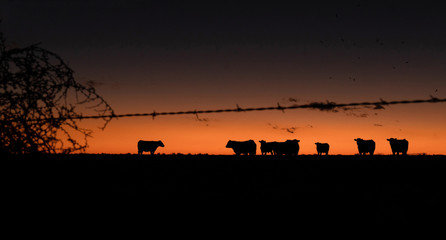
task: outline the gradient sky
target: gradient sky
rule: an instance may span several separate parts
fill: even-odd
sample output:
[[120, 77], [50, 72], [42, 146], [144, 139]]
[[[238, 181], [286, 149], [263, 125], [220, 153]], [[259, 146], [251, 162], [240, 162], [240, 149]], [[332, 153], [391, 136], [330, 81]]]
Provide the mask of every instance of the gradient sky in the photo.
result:
[[[269, 3], [243, 4], [238, 1], [214, 1], [210, 4], [193, 4], [182, 1], [49, 1], [0, 1], [0, 27], [11, 46], [21, 47], [40, 42], [41, 46], [62, 56], [75, 72], [76, 79], [82, 83], [93, 82], [99, 94], [105, 98], [118, 114], [212, 109], [242, 107], [256, 107], [298, 104], [329, 100], [339, 103], [386, 100], [428, 99], [430, 95], [440, 98], [446, 98], [446, 16], [440, 3], [389, 3], [381, 4], [365, 1], [298, 3], [294, 5], [281, 4], [274, 1]], [[409, 153], [446, 154], [446, 103], [389, 106], [384, 110], [356, 109], [334, 113], [315, 110], [298, 110], [234, 113], [173, 116], [123, 118], [112, 121], [104, 131], [96, 129], [101, 123], [94, 120], [84, 120], [83, 124], [95, 131], [87, 153], [136, 153], [137, 140], [162, 140], [167, 147], [158, 149], [159, 153], [192, 153], [233, 154], [232, 150], [224, 148], [228, 140], [283, 141], [287, 139], [300, 139], [301, 154], [315, 154], [315, 142], [327, 142], [331, 144], [330, 154], [355, 154], [357, 150], [354, 138], [374, 139], [377, 145], [376, 154], [391, 154], [386, 137], [405, 138], [409, 140]]]

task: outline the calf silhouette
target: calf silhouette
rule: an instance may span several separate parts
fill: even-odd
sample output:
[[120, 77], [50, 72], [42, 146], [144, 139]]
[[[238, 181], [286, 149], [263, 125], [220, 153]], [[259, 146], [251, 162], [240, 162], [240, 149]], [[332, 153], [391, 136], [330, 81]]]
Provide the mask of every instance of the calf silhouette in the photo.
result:
[[390, 138], [386, 140], [389, 141], [393, 155], [399, 155], [400, 152], [403, 155], [407, 155], [408, 147], [408, 142], [406, 139], [402, 139]]
[[358, 139], [353, 139], [357, 142], [358, 150], [360, 155], [366, 155], [366, 153], [369, 153], [371, 155], [373, 155], [375, 150], [375, 142], [372, 140], [364, 140], [360, 138], [356, 138]]
[[147, 152], [151, 152], [151, 155], [153, 155], [157, 148], [160, 147], [164, 147], [164, 143], [163, 145], [162, 141], [146, 141], [140, 140], [137, 145], [138, 147], [138, 154], [141, 155], [142, 155], [144, 151]]
[[226, 146], [226, 148], [232, 148], [235, 154], [238, 155], [244, 154], [249, 155], [256, 155], [256, 147], [257, 147], [254, 141], [253, 140], [243, 141], [237, 141], [229, 140]]
[[316, 147], [318, 155], [322, 155], [324, 152], [327, 156], [328, 155], [329, 149], [329, 144], [327, 143], [320, 143], [319, 142], [315, 143], [316, 145]]
[[275, 155], [275, 153], [274, 148], [277, 143], [278, 142], [267, 142], [263, 140], [258, 141], [260, 142], [261, 146], [260, 145], [261, 154], [263, 155], [267, 155], [267, 153], [270, 153], [271, 155]]

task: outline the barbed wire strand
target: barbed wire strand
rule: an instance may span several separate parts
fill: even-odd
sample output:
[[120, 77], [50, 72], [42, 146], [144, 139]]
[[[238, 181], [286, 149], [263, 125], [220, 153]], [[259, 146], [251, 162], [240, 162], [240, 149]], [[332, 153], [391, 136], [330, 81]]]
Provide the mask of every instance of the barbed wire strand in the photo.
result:
[[[333, 111], [338, 108], [362, 106], [374, 106], [374, 109], [384, 109], [384, 106], [402, 104], [432, 103], [439, 103], [446, 102], [446, 99], [441, 99], [431, 96], [431, 99], [411, 100], [388, 101], [382, 100], [375, 102], [367, 102], [345, 103], [337, 104], [337, 103], [328, 101], [324, 102], [314, 102], [307, 104], [285, 106], [281, 106], [278, 102], [277, 106], [265, 107], [256, 107], [242, 108], [237, 103], [236, 108], [209, 110], [176, 111], [174, 112], [158, 112], [154, 111], [150, 113], [141, 113], [119, 114], [101, 115], [103, 116], [93, 115], [87, 116], [77, 115], [66, 117], [35, 119], [31, 119], [28, 121], [48, 121], [61, 118], [73, 120], [74, 119], [102, 119], [107, 118], [111, 119], [114, 118], [137, 117], [144, 117], [151, 116], [154, 120], [157, 116], [180, 115], [186, 115], [190, 114], [198, 116], [198, 114], [223, 113], [232, 112], [268, 111], [273, 110], [278, 110], [282, 111], [294, 109], [314, 109], [324, 111]], [[1, 122], [5, 122], [9, 120], [0, 120]]]

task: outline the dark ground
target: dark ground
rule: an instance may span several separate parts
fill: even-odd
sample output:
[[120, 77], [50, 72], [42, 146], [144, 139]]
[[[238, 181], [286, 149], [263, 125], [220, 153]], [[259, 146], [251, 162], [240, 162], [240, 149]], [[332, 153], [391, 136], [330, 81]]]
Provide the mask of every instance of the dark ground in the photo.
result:
[[81, 155], [68, 155], [12, 156], [3, 161], [5, 174], [4, 198], [10, 199], [13, 203], [54, 210], [55, 206], [61, 209], [70, 208], [108, 209], [112, 212], [128, 209], [142, 211], [143, 206], [151, 215], [164, 214], [172, 216], [180, 214], [192, 215], [203, 214], [214, 217], [232, 215], [236, 220], [240, 216], [258, 217], [273, 222], [274, 218], [284, 214], [292, 218], [303, 218], [307, 221], [326, 221], [330, 222], [342, 220], [357, 221], [372, 220], [378, 223], [412, 223], [418, 221], [437, 223], [436, 217], [444, 217], [444, 207], [446, 156], [305, 156], [291, 157], [257, 156], [157, 155]]

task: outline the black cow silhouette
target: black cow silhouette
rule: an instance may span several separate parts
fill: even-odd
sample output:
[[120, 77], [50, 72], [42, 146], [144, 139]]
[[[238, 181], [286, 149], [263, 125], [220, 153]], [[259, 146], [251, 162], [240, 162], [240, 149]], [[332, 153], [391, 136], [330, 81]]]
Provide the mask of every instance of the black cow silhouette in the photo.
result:
[[390, 138], [386, 140], [389, 141], [392, 151], [393, 155], [399, 155], [400, 152], [403, 155], [407, 155], [408, 147], [408, 142], [406, 139], [402, 139]]
[[300, 140], [292, 139], [294, 140], [287, 140], [284, 142], [276, 142], [273, 146], [273, 151], [274, 151], [276, 155], [298, 155], [299, 149], [300, 149], [299, 144]]
[[278, 142], [267, 142], [263, 140], [261, 140], [259, 141], [261, 145], [260, 147], [262, 155], [267, 155], [267, 153], [270, 153], [271, 155], [275, 155], [275, 153], [274, 148], [277, 143]]
[[327, 156], [328, 155], [329, 149], [329, 144], [327, 143], [323, 143], [315, 142], [318, 155], [322, 155], [324, 152]]
[[160, 147], [164, 147], [164, 145], [162, 141], [146, 141], [140, 140], [137, 145], [138, 147], [138, 154], [142, 156], [143, 152], [151, 152], [151, 155], [153, 155], [157, 148]]
[[355, 138], [357, 139], [353, 139], [357, 142], [358, 150], [360, 155], [366, 155], [366, 153], [369, 153], [371, 155], [373, 155], [375, 150], [375, 142], [372, 140], [364, 140], [360, 138]]
[[238, 155], [244, 154], [248, 155], [256, 155], [256, 149], [257, 147], [254, 141], [253, 140], [243, 141], [237, 141], [229, 140], [226, 146], [226, 148], [232, 148], [235, 154]]

